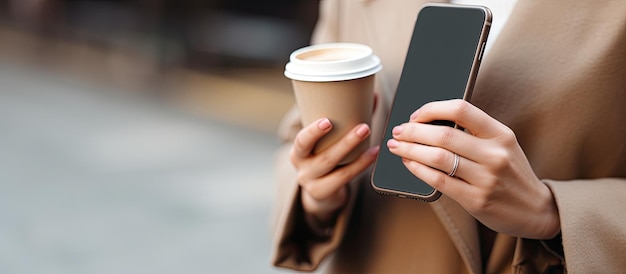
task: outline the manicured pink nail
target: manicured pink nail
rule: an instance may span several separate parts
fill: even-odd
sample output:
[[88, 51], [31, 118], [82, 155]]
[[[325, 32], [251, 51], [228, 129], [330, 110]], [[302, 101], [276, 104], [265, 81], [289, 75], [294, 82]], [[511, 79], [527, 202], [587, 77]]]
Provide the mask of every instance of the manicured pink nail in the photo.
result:
[[404, 126], [400, 125], [401, 126], [397, 126], [392, 129], [392, 132], [394, 136], [400, 135], [403, 130]]
[[368, 133], [369, 135], [369, 127], [366, 125], [364, 124], [362, 124], [357, 128], [356, 133], [357, 135], [361, 137], [365, 137]]
[[397, 140], [393, 139], [389, 139], [387, 142], [388, 149], [389, 148], [397, 148], [399, 146], [399, 142]]
[[411, 114], [410, 119], [411, 121], [415, 120], [418, 116], [419, 112], [419, 109], [417, 110], [413, 113]]
[[330, 122], [327, 118], [325, 118], [318, 122], [318, 128], [322, 130], [326, 130], [330, 128], [331, 127], [331, 123]]

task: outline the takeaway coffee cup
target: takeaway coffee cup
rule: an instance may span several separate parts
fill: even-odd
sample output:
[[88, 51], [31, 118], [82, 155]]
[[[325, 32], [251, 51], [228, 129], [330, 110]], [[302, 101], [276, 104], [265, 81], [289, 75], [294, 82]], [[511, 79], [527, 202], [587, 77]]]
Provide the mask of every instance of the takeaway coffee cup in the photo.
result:
[[[298, 49], [291, 54], [289, 62], [285, 68], [285, 76], [291, 79], [297, 104], [300, 110], [303, 125], [308, 125], [322, 117], [327, 117], [333, 125], [333, 129], [319, 141], [314, 149], [314, 154], [325, 150], [360, 123], [370, 123], [373, 104], [374, 75], [381, 69], [380, 59], [372, 53], [372, 49], [365, 45], [352, 43], [329, 43], [314, 45]], [[339, 164], [346, 164], [352, 162], [368, 148], [369, 141], [365, 140], [345, 158]]]

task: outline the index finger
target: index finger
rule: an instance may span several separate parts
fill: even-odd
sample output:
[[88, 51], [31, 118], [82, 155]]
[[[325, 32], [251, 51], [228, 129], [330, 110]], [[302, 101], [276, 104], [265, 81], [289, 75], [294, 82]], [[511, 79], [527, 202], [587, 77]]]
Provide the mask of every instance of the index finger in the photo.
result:
[[313, 149], [320, 138], [329, 132], [332, 128], [332, 124], [328, 118], [321, 118], [303, 128], [296, 136], [294, 140], [293, 152], [296, 156], [300, 158], [304, 158], [308, 157]]
[[451, 121], [464, 128], [473, 135], [482, 138], [488, 138], [500, 135], [506, 127], [503, 124], [496, 120], [480, 109], [468, 102], [460, 99], [454, 99], [452, 100], [431, 102], [424, 105], [412, 114], [410, 118], [412, 122], [426, 123], [438, 120], [444, 120]]

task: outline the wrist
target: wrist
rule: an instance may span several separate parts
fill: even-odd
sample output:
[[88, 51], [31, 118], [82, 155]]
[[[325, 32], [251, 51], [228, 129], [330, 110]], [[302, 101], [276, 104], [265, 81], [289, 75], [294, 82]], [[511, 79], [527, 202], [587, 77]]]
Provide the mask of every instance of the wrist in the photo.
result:
[[319, 219], [315, 216], [311, 214], [304, 212], [304, 221], [308, 229], [315, 235], [321, 238], [328, 238], [332, 236], [336, 220], [336, 218], [329, 218], [323, 221]]
[[314, 198], [310, 195], [303, 189], [301, 195], [301, 200], [303, 207], [305, 215], [310, 215], [316, 222], [321, 224], [328, 223], [332, 223], [336, 217], [338, 211], [342, 209], [347, 202], [348, 198], [348, 187], [344, 186], [329, 198], [322, 200], [318, 200]]
[[549, 187], [542, 183], [544, 189], [543, 193], [544, 201], [542, 208], [542, 212], [540, 216], [544, 217], [539, 219], [543, 221], [543, 231], [538, 238], [544, 240], [548, 239], [552, 239], [559, 235], [561, 231], [560, 223], [560, 219], [557, 205], [554, 197]]

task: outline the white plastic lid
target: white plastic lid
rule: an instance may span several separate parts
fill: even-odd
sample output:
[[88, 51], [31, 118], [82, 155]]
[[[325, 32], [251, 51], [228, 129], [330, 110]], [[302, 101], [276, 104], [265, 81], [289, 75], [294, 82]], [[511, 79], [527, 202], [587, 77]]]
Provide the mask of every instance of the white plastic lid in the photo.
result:
[[371, 75], [381, 70], [380, 59], [374, 55], [372, 49], [365, 45], [353, 43], [327, 43], [308, 46], [294, 51], [290, 56], [290, 62], [286, 65], [284, 75], [293, 80], [316, 82], [339, 81], [357, 79]]

